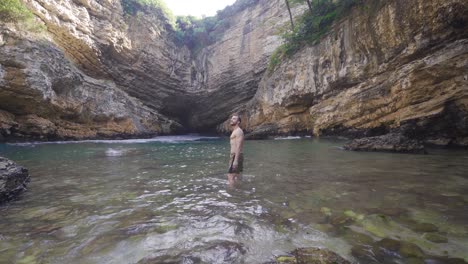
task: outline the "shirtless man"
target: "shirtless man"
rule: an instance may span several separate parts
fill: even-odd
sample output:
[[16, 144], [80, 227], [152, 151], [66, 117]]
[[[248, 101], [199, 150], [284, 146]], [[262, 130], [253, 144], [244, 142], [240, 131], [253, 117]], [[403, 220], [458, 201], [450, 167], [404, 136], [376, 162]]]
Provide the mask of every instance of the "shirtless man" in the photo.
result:
[[241, 119], [239, 115], [232, 115], [230, 122], [232, 133], [230, 137], [230, 143], [231, 147], [230, 154], [230, 158], [228, 176], [228, 183], [233, 184], [240, 176], [240, 174], [243, 170], [243, 152], [244, 134], [242, 130], [239, 126], [241, 122]]

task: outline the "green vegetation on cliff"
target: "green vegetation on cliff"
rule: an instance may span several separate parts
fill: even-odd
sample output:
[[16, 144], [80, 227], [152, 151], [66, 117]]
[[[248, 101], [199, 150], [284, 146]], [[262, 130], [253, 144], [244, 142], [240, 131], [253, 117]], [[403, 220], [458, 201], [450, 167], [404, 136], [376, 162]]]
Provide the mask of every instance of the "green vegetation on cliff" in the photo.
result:
[[[350, 12], [354, 6], [363, 4], [363, 0], [339, 0], [335, 1], [325, 0], [316, 0], [311, 2], [311, 6], [310, 7], [312, 11], [308, 10], [295, 21], [293, 30], [289, 30], [282, 35], [285, 41], [285, 43], [276, 50], [271, 57], [268, 69], [270, 73], [276, 68], [283, 59], [291, 56], [306, 45], [313, 45], [317, 44], [318, 40], [329, 31], [334, 22], [342, 18]], [[291, 2], [294, 3], [303, 2], [300, 0], [296, 0]]]
[[176, 43], [181, 46], [185, 45], [195, 54], [203, 48], [212, 44], [221, 38], [224, 33], [230, 26], [229, 18], [247, 8], [257, 4], [261, 0], [238, 0], [233, 4], [217, 12], [216, 16], [199, 18], [192, 16], [180, 16], [174, 17], [173, 13], [167, 6], [164, 0], [120, 0], [125, 15], [133, 16], [137, 15], [139, 11], [150, 13], [156, 13], [166, 21], [171, 27], [175, 35]]
[[176, 20], [176, 40], [179, 45], [186, 45], [191, 50], [196, 53], [203, 48], [213, 43], [217, 40], [219, 40], [225, 30], [230, 26], [228, 21], [224, 19], [220, 19], [216, 16], [212, 17], [206, 17], [201, 19], [193, 16], [179, 16]]
[[25, 21], [33, 18], [33, 16], [32, 12], [28, 10], [20, 0], [1, 0], [0, 3], [0, 21], [7, 22], [16, 22]]
[[175, 26], [177, 44], [181, 45], [187, 45], [193, 53], [198, 53], [202, 48], [214, 43], [221, 38], [223, 34], [231, 25], [229, 21], [229, 18], [245, 9], [257, 4], [260, 0], [237, 0], [234, 4], [226, 7], [225, 9], [218, 11], [216, 15], [212, 17], [207, 17], [199, 18], [192, 16], [178, 16], [176, 20], [176, 28]]
[[124, 13], [124, 14], [132, 16], [136, 15], [139, 11], [156, 13], [159, 16], [166, 22], [173, 26], [174, 26], [175, 20], [174, 16], [171, 10], [167, 6], [164, 0], [120, 0]]

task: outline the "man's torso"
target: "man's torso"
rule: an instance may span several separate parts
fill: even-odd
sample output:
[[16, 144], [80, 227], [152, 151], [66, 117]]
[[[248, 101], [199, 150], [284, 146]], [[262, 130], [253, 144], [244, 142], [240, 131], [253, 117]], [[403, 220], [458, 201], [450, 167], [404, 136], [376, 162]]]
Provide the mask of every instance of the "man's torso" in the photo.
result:
[[[243, 130], [242, 132], [241, 128], [236, 128], [231, 134], [230, 138], [230, 142], [231, 148], [230, 153], [235, 153], [236, 150], [238, 146], [240, 143], [238, 139], [237, 141], [239, 134], [243, 134]], [[242, 153], [242, 150], [241, 151]]]

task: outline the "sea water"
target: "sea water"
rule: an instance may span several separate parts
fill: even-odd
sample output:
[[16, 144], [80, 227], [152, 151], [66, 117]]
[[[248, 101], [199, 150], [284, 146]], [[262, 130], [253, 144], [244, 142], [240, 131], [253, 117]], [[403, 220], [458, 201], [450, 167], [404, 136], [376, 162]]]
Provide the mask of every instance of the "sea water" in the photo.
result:
[[[405, 257], [397, 254], [391, 260], [375, 258], [377, 262], [406, 263], [409, 258], [428, 259], [437, 257], [467, 259], [468, 231], [468, 150], [430, 150], [428, 155], [352, 152], [341, 149], [342, 141], [292, 137], [281, 140], [245, 141], [245, 160], [242, 180], [232, 186], [227, 183], [229, 143], [227, 138], [203, 137], [191, 135], [136, 140], [6, 144], [0, 144], [0, 154], [28, 168], [32, 177], [27, 191], [17, 200], [0, 207], [0, 263], [264, 263], [302, 247], [317, 247], [330, 249], [351, 261], [367, 262], [351, 252], [358, 246], [373, 247], [384, 238], [408, 242], [422, 250], [423, 255]], [[427, 238], [429, 233], [443, 238], [436, 242]]]

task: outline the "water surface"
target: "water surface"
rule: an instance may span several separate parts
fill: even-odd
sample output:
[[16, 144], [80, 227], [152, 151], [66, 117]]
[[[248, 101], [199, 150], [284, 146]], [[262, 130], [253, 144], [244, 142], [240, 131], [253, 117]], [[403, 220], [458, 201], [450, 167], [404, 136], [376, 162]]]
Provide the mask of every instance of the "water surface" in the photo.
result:
[[[424, 255], [412, 256], [395, 255], [391, 258], [375, 258], [380, 263], [407, 263], [408, 259], [434, 259], [438, 257], [467, 259], [468, 231], [468, 151], [431, 150], [429, 155], [347, 152], [340, 148], [343, 142], [312, 139], [249, 141], [245, 143], [244, 179], [233, 187], [227, 184], [226, 175], [229, 146], [227, 139], [183, 136], [179, 137], [162, 137], [150, 140], [108, 141], [89, 141], [64, 144], [0, 144], [0, 154], [14, 160], [29, 169], [32, 179], [28, 190], [20, 199], [0, 208], [0, 262], [11, 263], [264, 263], [300, 247], [322, 247], [330, 249], [351, 260], [363, 263], [373, 262], [350, 252], [359, 246], [370, 247], [385, 238], [409, 242], [422, 249]], [[436, 234], [445, 241], [433, 242], [427, 238], [428, 234]]]

